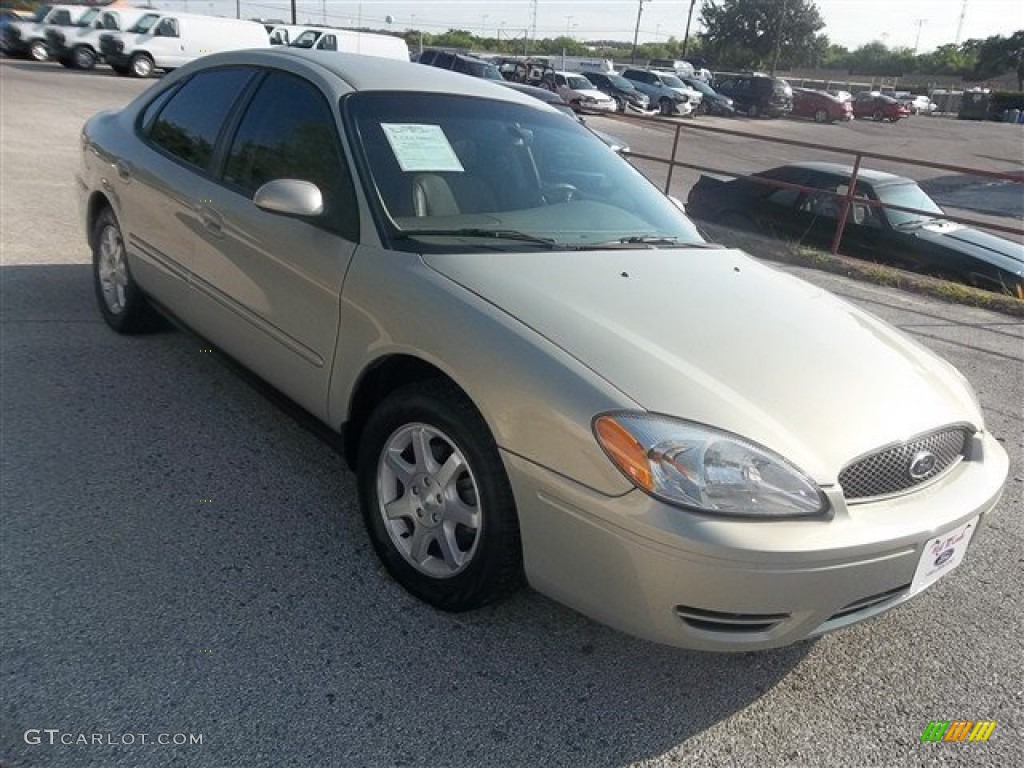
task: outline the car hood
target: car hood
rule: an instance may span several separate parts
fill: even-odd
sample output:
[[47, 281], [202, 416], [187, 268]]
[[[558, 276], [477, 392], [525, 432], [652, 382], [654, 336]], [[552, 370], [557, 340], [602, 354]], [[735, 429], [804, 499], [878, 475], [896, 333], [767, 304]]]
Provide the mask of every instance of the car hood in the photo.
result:
[[788, 458], [822, 485], [833, 485], [842, 466], [880, 447], [944, 425], [966, 422], [980, 428], [981, 417], [967, 383], [952, 367], [891, 327], [820, 289], [761, 264], [739, 251], [694, 248], [565, 252], [444, 254], [423, 256], [428, 266], [493, 304], [582, 362], [641, 408], [715, 426], [754, 440]]
[[992, 264], [1020, 275], [1024, 275], [1024, 245], [975, 229], [959, 225], [952, 222], [936, 222], [923, 225], [914, 230], [914, 236], [921, 240], [927, 241]]

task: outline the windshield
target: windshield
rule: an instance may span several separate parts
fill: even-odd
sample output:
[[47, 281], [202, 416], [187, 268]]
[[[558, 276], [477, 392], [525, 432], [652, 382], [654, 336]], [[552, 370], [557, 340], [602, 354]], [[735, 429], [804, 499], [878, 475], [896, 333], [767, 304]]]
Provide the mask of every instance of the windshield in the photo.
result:
[[147, 33], [156, 23], [160, 19], [160, 14], [146, 14], [137, 21], [128, 31], [130, 33]]
[[[914, 183], [881, 186], [875, 189], [879, 199], [883, 203], [921, 210], [936, 215], [943, 215], [942, 211], [929, 196]], [[897, 227], [921, 224], [932, 220], [934, 216], [894, 210], [886, 208], [883, 212], [893, 227]]]
[[622, 90], [636, 90], [636, 89], [632, 82], [619, 75], [608, 75], [607, 78], [613, 85]]
[[91, 9], [87, 10], [75, 21], [74, 26], [79, 27], [88, 27], [99, 14], [100, 10], [92, 7]]
[[377, 203], [383, 238], [395, 248], [419, 252], [543, 249], [552, 251], [619, 243], [632, 237], [672, 245], [703, 244], [703, 240], [684, 214], [628, 163], [580, 124], [540, 107], [457, 95], [366, 91], [352, 94], [342, 101], [349, 132], [365, 160], [367, 193]]
[[703, 94], [709, 96], [716, 96], [717, 94], [712, 88], [702, 81], [698, 80], [687, 80], [686, 84], [702, 93]]
[[568, 76], [567, 81], [568, 87], [574, 90], [594, 90], [594, 85], [586, 78], [582, 76]]

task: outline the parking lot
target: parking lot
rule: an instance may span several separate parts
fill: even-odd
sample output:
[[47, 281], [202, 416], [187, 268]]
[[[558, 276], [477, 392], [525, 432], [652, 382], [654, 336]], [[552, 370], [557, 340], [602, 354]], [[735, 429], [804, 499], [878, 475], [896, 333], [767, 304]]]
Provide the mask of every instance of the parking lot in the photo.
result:
[[[0, 580], [2, 707], [0, 762], [3, 766], [502, 766], [770, 766], [1013, 765], [1024, 734], [1024, 643], [1019, 628], [1024, 596], [1024, 322], [809, 271], [801, 276], [876, 313], [955, 364], [975, 386], [993, 432], [1011, 455], [1007, 492], [958, 571], [907, 605], [863, 625], [780, 651], [731, 655], [688, 653], [627, 638], [530, 591], [473, 614], [442, 615], [407, 595], [380, 569], [358, 518], [354, 478], [324, 431], [183, 331], [132, 339], [111, 334], [97, 313], [74, 187], [80, 125], [96, 110], [121, 106], [150, 83], [96, 72], [69, 72], [58, 66], [0, 59], [0, 197], [2, 406]], [[823, 126], [797, 121], [723, 121], [728, 127], [883, 151], [999, 170], [1020, 170], [1020, 127], [915, 117], [903, 123]], [[742, 172], [788, 162], [795, 150], [702, 135], [689, 151]], [[998, 724], [987, 743], [921, 743], [921, 733], [934, 720], [995, 720]], [[670, 129], [650, 122], [590, 119], [647, 154], [669, 154]], [[687, 180], [671, 190], [685, 199]], [[985, 213], [1008, 221], [1013, 211]]]

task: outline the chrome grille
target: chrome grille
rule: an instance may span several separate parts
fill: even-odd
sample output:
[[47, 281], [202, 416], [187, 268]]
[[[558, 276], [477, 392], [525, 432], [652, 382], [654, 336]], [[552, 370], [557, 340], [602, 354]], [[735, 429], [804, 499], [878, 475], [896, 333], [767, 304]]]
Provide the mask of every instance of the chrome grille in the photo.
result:
[[963, 458], [970, 432], [961, 427], [954, 427], [924, 435], [897, 446], [892, 446], [859, 459], [839, 472], [839, 482], [847, 500], [873, 498], [896, 494], [933, 480], [954, 466]]

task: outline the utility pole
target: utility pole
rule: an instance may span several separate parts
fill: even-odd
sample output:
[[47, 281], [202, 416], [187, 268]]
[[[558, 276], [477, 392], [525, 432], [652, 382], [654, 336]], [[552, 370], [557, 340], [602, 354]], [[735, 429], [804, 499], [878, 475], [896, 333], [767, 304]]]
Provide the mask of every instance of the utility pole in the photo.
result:
[[920, 38], [923, 25], [927, 22], [927, 19], [917, 19], [915, 23], [917, 24], [917, 31], [913, 53], [916, 56], [918, 52]]
[[781, 11], [776, 24], [773, 56], [771, 65], [770, 74], [774, 77], [778, 63], [781, 48], [782, 32], [782, 28], [785, 21], [785, 17], [787, 9], [787, 0], [783, 0]]
[[964, 0], [958, 23], [957, 31], [954, 44], [959, 45], [961, 40], [964, 22], [967, 11], [968, 0]]
[[682, 50], [682, 58], [685, 59], [687, 54], [688, 42], [690, 32], [692, 17], [696, 0], [691, 0], [688, 13]]
[[643, 7], [645, 0], [639, 0], [635, 31], [631, 59], [631, 63], [635, 65], [638, 39], [638, 33]]

